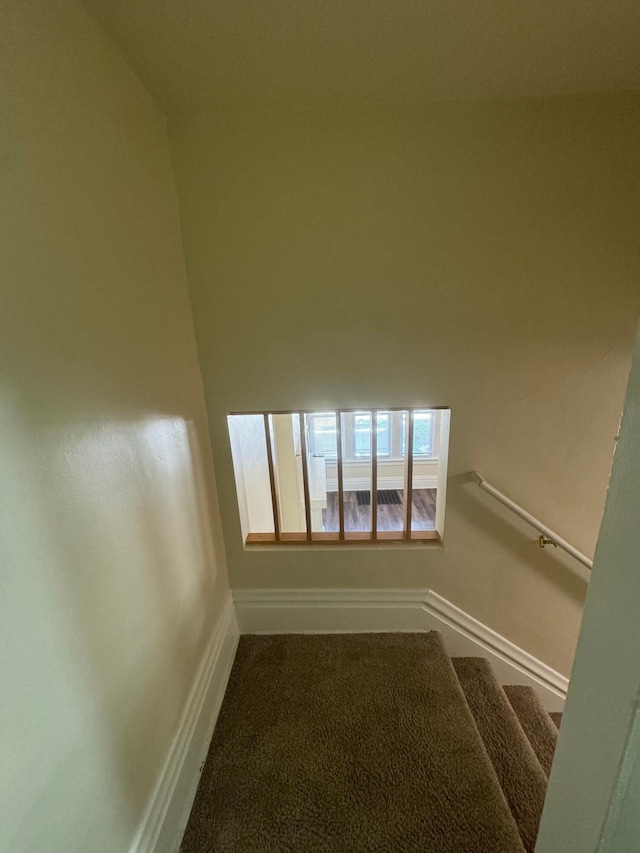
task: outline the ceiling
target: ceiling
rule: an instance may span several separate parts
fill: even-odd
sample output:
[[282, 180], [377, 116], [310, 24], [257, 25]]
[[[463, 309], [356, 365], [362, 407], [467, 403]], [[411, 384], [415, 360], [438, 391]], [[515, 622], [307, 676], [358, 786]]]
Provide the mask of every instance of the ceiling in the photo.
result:
[[314, 101], [378, 101], [409, 102], [440, 99], [562, 94], [575, 92], [640, 89], [640, 3], [633, 0], [385, 0], [83, 0], [169, 117], [177, 117], [236, 103], [265, 105]]

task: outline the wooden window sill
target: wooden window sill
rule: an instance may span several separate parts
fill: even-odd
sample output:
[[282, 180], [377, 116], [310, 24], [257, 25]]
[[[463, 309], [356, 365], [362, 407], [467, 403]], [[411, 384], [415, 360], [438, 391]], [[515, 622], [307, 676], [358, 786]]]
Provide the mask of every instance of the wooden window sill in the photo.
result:
[[247, 547], [271, 545], [278, 546], [297, 545], [295, 546], [334, 545], [340, 546], [349, 545], [406, 544], [425, 542], [437, 543], [441, 541], [438, 531], [430, 530], [428, 531], [412, 531], [410, 538], [404, 538], [402, 531], [378, 531], [374, 539], [372, 532], [346, 532], [343, 539], [338, 532], [314, 532], [309, 540], [306, 533], [281, 533], [278, 540], [274, 533], [249, 533], [245, 543]]

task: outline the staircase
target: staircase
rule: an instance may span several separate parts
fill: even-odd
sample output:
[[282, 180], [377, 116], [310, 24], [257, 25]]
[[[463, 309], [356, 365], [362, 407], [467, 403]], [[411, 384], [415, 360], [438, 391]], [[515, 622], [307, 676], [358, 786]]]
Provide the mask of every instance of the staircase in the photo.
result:
[[501, 687], [486, 658], [452, 658], [454, 668], [488, 755], [494, 768], [504, 795], [517, 826], [526, 851], [534, 851], [536, 838], [557, 738], [558, 729], [538, 698], [533, 688], [520, 686]]
[[450, 853], [520, 853], [534, 850], [559, 724], [546, 712], [533, 689], [520, 686], [502, 687], [484, 658], [450, 658], [437, 631], [423, 634], [247, 635], [242, 637], [181, 850], [185, 853], [288, 850], [303, 853], [372, 851]]

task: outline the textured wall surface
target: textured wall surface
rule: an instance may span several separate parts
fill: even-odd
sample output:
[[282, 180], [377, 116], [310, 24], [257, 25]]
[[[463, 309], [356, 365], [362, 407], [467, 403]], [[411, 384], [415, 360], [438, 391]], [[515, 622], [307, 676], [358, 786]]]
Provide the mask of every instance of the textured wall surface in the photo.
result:
[[410, 103], [484, 97], [546, 96], [578, 92], [640, 89], [640, 67], [637, 54], [640, 26], [635, 0], [576, 5], [545, 0], [528, 3], [503, 0], [470, 5], [466, 0], [432, 0], [428, 3], [399, 3], [386, 0], [329, 0], [291, 5], [290, 0], [271, 0], [267, 5], [244, 0], [229, 2], [205, 0], [153, 3], [148, 0], [83, 0], [121, 49], [128, 62], [170, 117], [184, 116], [230, 104], [276, 104], [318, 102], [377, 102]]
[[[430, 587], [567, 675], [570, 669], [586, 588], [559, 551], [539, 549], [532, 532], [460, 476], [473, 467], [584, 551], [594, 553], [640, 304], [638, 278], [640, 98], [631, 95], [485, 102], [406, 109], [231, 109], [201, 116], [172, 127], [172, 151], [180, 195], [186, 258], [221, 497], [226, 547], [233, 585], [240, 587]], [[451, 405], [450, 486], [444, 550], [246, 552], [242, 546], [225, 415], [228, 411], [375, 406]]]
[[536, 850], [540, 853], [554, 853], [560, 849], [569, 853], [620, 853], [639, 849], [638, 797], [640, 793], [640, 733], [638, 721], [640, 623], [636, 613], [640, 596], [638, 508], [640, 504], [640, 338], [639, 334], [629, 382], [589, 593], [587, 598], [574, 669]]
[[0, 316], [0, 745], [0, 850], [15, 853], [120, 853], [128, 847], [166, 757], [197, 668], [226, 595], [227, 582], [208, 433], [181, 246], [177, 207], [164, 118], [80, 5], [71, 1], [9, 2], [0, 5], [0, 178], [2, 189]]

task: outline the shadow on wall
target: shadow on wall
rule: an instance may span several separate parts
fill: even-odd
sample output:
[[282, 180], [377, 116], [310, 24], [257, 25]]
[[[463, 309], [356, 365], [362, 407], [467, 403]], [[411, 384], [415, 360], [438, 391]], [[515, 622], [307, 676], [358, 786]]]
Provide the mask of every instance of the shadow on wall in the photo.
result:
[[93, 841], [83, 838], [81, 813], [89, 798], [103, 798], [102, 808], [117, 816], [112, 843], [134, 835], [160, 772], [211, 631], [217, 560], [206, 486], [202, 476], [199, 438], [194, 423], [171, 417], [104, 423], [50, 424], [34, 429], [15, 406], [10, 412], [4, 404], [1, 417], [9, 466], [4, 493], [10, 594], [5, 596], [3, 622], [9, 638], [3, 670], [11, 687], [4, 730], [12, 735], [16, 766], [5, 765], [11, 788], [13, 824], [0, 831], [0, 847], [42, 849], [42, 829], [54, 821], [78, 849], [89, 849]]
[[544, 548], [539, 547], [537, 531], [480, 490], [470, 479], [467, 473], [450, 477], [450, 489], [448, 495], [449, 506], [477, 531], [489, 539], [512, 559], [528, 566], [531, 570], [580, 604], [585, 601], [589, 572], [563, 551], [552, 546]]

